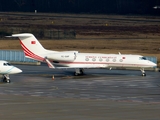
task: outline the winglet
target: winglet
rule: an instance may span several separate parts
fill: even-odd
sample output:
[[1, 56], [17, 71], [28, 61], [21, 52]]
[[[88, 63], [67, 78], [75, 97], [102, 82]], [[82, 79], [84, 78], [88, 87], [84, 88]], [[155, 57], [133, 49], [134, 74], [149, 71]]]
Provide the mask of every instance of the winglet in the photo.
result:
[[44, 60], [47, 64], [49, 68], [51, 68], [55, 69], [55, 67], [46, 57]]

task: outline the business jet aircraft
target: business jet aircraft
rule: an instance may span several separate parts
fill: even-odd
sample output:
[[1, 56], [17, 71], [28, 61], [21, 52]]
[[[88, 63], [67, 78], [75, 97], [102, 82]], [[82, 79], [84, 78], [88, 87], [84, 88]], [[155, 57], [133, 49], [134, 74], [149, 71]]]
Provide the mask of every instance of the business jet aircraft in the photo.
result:
[[[136, 67], [140, 69], [142, 73], [142, 76], [146, 76], [146, 74], [144, 70], [144, 68], [150, 68], [157, 66], [156, 64], [148, 60], [144, 57], [140, 55], [135, 55], [117, 54], [111, 54], [91, 53], [80, 53], [77, 51], [60, 51], [62, 52], [56, 51], [48, 50], [43, 47], [35, 37], [33, 34], [27, 33], [24, 33], [20, 34], [14, 34], [11, 36], [8, 37], [17, 37], [20, 39], [20, 43], [25, 54], [25, 57], [33, 59], [38, 61], [45, 62], [48, 64], [49, 68], [56, 68], [60, 69], [69, 68], [75, 68], [75, 75], [83, 75], [84, 71], [84, 68], [109, 68], [111, 69], [113, 67], [125, 67], [123, 68], [130, 67]], [[55, 67], [58, 65], [60, 67]]]
[[2, 81], [5, 82], [10, 83], [9, 73], [10, 74], [15, 74], [23, 72], [22, 71], [22, 70], [10, 64], [6, 61], [2, 60], [0, 60], [0, 75], [4, 75], [2, 77]]

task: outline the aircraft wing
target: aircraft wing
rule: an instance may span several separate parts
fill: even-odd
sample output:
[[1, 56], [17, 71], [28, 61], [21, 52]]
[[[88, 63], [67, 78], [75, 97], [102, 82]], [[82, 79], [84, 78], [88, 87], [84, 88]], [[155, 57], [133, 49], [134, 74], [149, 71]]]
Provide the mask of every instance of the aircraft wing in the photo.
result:
[[85, 69], [94, 68], [101, 68], [99, 67], [95, 67], [91, 66], [83, 67], [85, 66], [81, 67], [56, 67], [53, 69], [74, 69], [78, 68], [76, 69], [81, 68], [87, 68]]

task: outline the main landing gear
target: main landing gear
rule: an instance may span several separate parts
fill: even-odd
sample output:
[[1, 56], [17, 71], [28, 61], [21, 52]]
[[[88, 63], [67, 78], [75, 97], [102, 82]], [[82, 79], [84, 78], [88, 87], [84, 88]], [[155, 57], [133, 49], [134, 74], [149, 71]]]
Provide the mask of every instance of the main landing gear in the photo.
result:
[[11, 82], [9, 76], [10, 75], [3, 75], [2, 78], [2, 82], [9, 83]]
[[80, 68], [78, 68], [76, 69], [75, 70], [74, 74], [75, 76], [84, 75], [84, 69]]
[[144, 68], [139, 69], [141, 70], [142, 74], [142, 76], [146, 76], [146, 74], [144, 70]]

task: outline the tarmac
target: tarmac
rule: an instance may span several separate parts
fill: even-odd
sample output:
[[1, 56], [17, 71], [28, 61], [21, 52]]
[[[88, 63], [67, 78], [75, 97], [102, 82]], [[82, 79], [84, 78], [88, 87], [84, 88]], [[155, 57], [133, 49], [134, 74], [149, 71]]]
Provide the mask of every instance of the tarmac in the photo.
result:
[[[60, 70], [50, 69], [45, 65], [36, 66], [32, 65], [15, 65], [24, 71], [23, 73], [12, 75], [10, 75], [11, 80], [11, 84], [0, 83], [0, 118], [3, 120], [29, 120], [27, 119], [36, 120], [75, 120], [118, 120], [160, 120], [160, 113], [159, 115], [160, 108], [160, 73], [153, 71], [146, 71], [147, 76], [142, 78], [140, 70], [119, 70], [97, 69], [85, 69], [85, 75], [83, 76], [74, 77], [73, 75], [74, 69], [68, 69]], [[51, 78], [54, 74], [54, 79]]]

